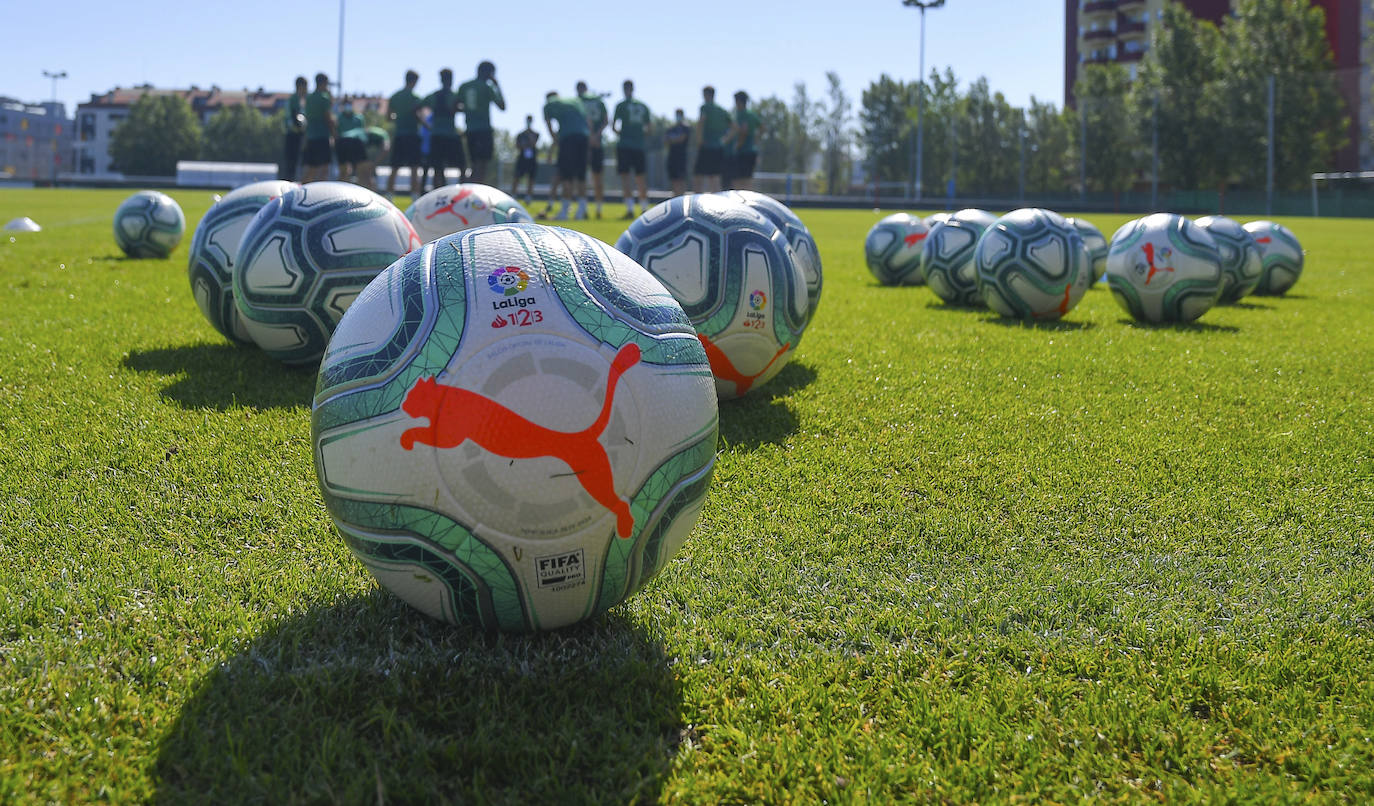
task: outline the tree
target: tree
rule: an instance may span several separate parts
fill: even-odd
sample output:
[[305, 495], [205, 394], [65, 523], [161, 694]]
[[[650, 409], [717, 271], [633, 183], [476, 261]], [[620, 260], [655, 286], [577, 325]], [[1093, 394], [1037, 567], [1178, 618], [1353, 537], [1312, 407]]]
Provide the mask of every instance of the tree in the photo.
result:
[[113, 131], [110, 152], [115, 165], [124, 174], [138, 176], [174, 176], [177, 160], [196, 159], [199, 152], [201, 131], [193, 111], [185, 98], [170, 94], [145, 94], [132, 105], [127, 119]]
[[791, 121], [792, 129], [787, 136], [789, 160], [788, 171], [795, 173], [806, 174], [810, 169], [811, 162], [819, 147], [821, 126], [820, 120], [823, 114], [821, 104], [811, 100], [804, 82], [797, 82], [794, 86], [794, 93], [791, 109], [792, 114]]
[[[925, 99], [922, 114], [922, 188], [942, 187], [951, 174], [956, 143], [956, 123], [961, 113], [959, 107], [961, 99], [958, 89], [958, 79], [951, 69], [946, 68], [944, 75], [932, 68], [927, 86], [920, 87]], [[911, 163], [911, 176], [916, 173], [916, 135], [917, 110], [914, 106], [907, 111], [912, 125], [910, 143]]]
[[1332, 54], [1324, 33], [1325, 13], [1305, 0], [1236, 0], [1234, 16], [1224, 20], [1221, 30], [1221, 71], [1224, 83], [1218, 96], [1220, 111], [1235, 122], [1235, 133], [1227, 137], [1228, 172], [1250, 187], [1264, 187], [1266, 175], [1268, 82], [1272, 75], [1275, 80], [1275, 140], [1276, 186], [1294, 191], [1305, 187], [1312, 172], [1326, 169], [1334, 152], [1344, 144], [1347, 119], [1334, 79]]
[[1224, 151], [1230, 148], [1230, 138], [1222, 132], [1230, 125], [1229, 116], [1218, 114], [1216, 99], [1216, 78], [1219, 72], [1220, 33], [1212, 23], [1197, 18], [1182, 5], [1171, 1], [1165, 7], [1151, 46], [1144, 59], [1135, 95], [1136, 116], [1145, 126], [1152, 126], [1157, 137], [1161, 180], [1164, 184], [1187, 189], [1218, 185], [1224, 178]]
[[766, 172], [781, 172], [788, 171], [790, 139], [795, 126], [792, 113], [785, 102], [774, 95], [759, 100], [755, 110], [760, 117], [761, 129], [755, 139], [758, 155], [758, 170]]
[[1027, 118], [1026, 169], [1026, 188], [1028, 192], [1039, 194], [1061, 192], [1069, 189], [1073, 172], [1069, 162], [1073, 114], [1067, 110], [1060, 111], [1051, 103], [1039, 101], [1032, 96]]
[[883, 74], [862, 92], [860, 114], [861, 134], [870, 175], [877, 181], [895, 181], [908, 179], [912, 171], [910, 149], [906, 146], [911, 140], [914, 124], [906, 112], [916, 104], [916, 85], [905, 83]]
[[957, 148], [959, 155], [959, 172], [957, 184], [960, 191], [981, 196], [989, 196], [1016, 188], [1019, 166], [1020, 134], [1024, 124], [1022, 111], [1012, 107], [1002, 94], [991, 92], [986, 78], [981, 77], [971, 84], [967, 94], [958, 105]]
[[[1126, 68], [1118, 63], [1086, 65], [1074, 87], [1074, 95], [1078, 100], [1078, 108], [1072, 134], [1080, 157], [1086, 152], [1087, 190], [1113, 192], [1129, 190], [1138, 174], [1139, 127], [1133, 118], [1128, 96], [1130, 81]], [[1086, 128], [1086, 142], [1082, 141]]]
[[825, 192], [833, 194], [842, 193], [848, 189], [852, 161], [848, 150], [851, 136], [848, 124], [852, 102], [844, 91], [837, 73], [829, 70], [826, 75], [828, 84], [827, 95], [829, 100], [820, 106], [820, 116], [823, 128]]
[[231, 162], [276, 162], [281, 153], [283, 113], [270, 117], [245, 104], [237, 104], [223, 108], [212, 116], [204, 128], [202, 154], [204, 159]]

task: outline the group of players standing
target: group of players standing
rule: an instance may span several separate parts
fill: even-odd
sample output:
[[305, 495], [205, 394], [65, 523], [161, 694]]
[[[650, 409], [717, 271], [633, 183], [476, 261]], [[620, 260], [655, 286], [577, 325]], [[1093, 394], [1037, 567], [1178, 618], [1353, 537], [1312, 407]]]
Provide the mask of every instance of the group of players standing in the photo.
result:
[[[405, 86], [389, 98], [389, 114], [394, 123], [394, 140], [382, 129], [366, 126], [346, 99], [335, 117], [326, 74], [316, 74], [316, 91], [307, 95], [305, 77], [296, 78], [296, 94], [288, 101], [285, 178], [294, 178], [296, 159], [304, 145], [302, 182], [326, 178], [331, 161], [337, 157], [340, 176], [375, 188], [374, 162], [389, 146], [391, 171], [385, 191], [392, 194], [400, 168], [410, 169], [412, 196], [446, 183], [445, 170], [454, 166], [464, 181], [483, 182], [495, 148], [489, 107], [507, 108], [491, 62], [482, 61], [475, 77], [454, 89], [451, 69], [440, 70], [440, 89], [422, 98], [414, 91], [420, 77], [412, 69], [405, 74]], [[589, 201], [594, 200], [596, 217], [601, 217], [604, 190], [602, 137], [608, 125], [617, 136], [616, 163], [626, 207], [625, 219], [634, 217], [636, 192], [643, 209], [648, 210], [646, 143], [653, 127], [650, 109], [634, 96], [633, 81], [623, 83], [624, 98], [609, 116], [601, 95], [589, 93], [585, 82], [577, 82], [575, 96], [560, 96], [555, 90], [547, 93], [542, 115], [554, 146], [554, 175], [548, 205], [539, 216], [547, 219], [561, 200], [555, 219], [587, 218]], [[688, 125], [683, 109], [675, 109], [675, 121], [664, 133], [667, 168], [674, 196], [688, 190], [688, 147], [693, 138], [697, 144], [694, 177], [697, 191], [712, 192], [728, 185], [742, 190], [751, 188], [762, 121], [748, 106], [748, 93], [736, 92], [734, 114], [715, 103], [715, 88], [706, 86], [695, 127]], [[527, 204], [532, 197], [540, 135], [533, 127], [533, 116], [526, 116], [526, 128], [516, 136], [515, 195], [523, 178]], [[466, 144], [454, 121], [460, 111], [466, 118]], [[422, 152], [422, 129], [429, 128], [428, 159]], [[585, 182], [589, 167], [593, 178], [590, 189]], [[421, 115], [429, 109], [428, 123]]]

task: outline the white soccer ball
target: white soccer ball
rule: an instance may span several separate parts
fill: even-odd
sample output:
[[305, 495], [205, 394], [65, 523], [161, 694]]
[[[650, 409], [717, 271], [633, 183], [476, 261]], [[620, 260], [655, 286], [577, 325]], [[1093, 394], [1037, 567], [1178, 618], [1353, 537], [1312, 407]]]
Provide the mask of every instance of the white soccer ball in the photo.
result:
[[873, 226], [866, 236], [864, 244], [866, 262], [871, 273], [883, 285], [923, 285], [924, 280], [920, 271], [924, 244], [930, 229], [921, 218], [905, 213], [895, 213], [882, 219]]
[[232, 341], [252, 345], [252, 339], [241, 320], [233, 299], [232, 271], [237, 255], [238, 244], [254, 215], [269, 201], [300, 185], [291, 181], [268, 180], [240, 187], [217, 199], [197, 226], [191, 242], [188, 269], [188, 274], [193, 297], [205, 317], [216, 330]]
[[1252, 292], [1259, 295], [1282, 295], [1295, 284], [1302, 272], [1304, 264], [1304, 252], [1295, 234], [1286, 227], [1275, 222], [1262, 220], [1246, 223], [1243, 228], [1252, 235], [1261, 252], [1262, 260], [1262, 276]]
[[625, 599], [665, 567], [687, 538], [709, 490], [717, 444], [717, 401], [705, 352], [685, 314], [665, 288], [639, 265], [602, 242], [571, 230], [522, 224], [481, 227], [438, 239], [393, 264], [372, 282], [343, 317], [320, 367], [311, 425], [316, 472], [328, 511], [349, 548], [386, 588], [429, 616], [493, 630], [524, 631], [553, 629], [593, 617]]
[[1113, 235], [1107, 262], [1107, 280], [1114, 298], [1135, 320], [1149, 322], [1192, 322], [1215, 304], [1222, 288], [1222, 263], [1215, 241], [1206, 231], [1182, 216], [1168, 213], [1158, 213], [1128, 222]]
[[139, 191], [120, 204], [115, 213], [113, 223], [114, 236], [117, 244], [129, 258], [167, 258], [179, 243], [184, 233], [186, 225], [184, 214], [177, 202], [166, 194], [156, 191]]
[[936, 225], [947, 221], [953, 214], [946, 212], [937, 212], [925, 217], [922, 221], [928, 229], [933, 229]]
[[988, 307], [1005, 317], [1029, 319], [1058, 319], [1077, 305], [1091, 283], [1091, 259], [1078, 231], [1062, 216], [1052, 211], [1036, 208], [1022, 208], [1001, 217], [979, 240], [975, 254], [978, 287]]
[[1197, 219], [1194, 223], [1212, 237], [1218, 249], [1223, 271], [1222, 288], [1218, 300], [1218, 304], [1233, 304], [1253, 292], [1262, 278], [1263, 266], [1261, 251], [1253, 236], [1237, 222], [1224, 216], [1216, 215]]
[[750, 190], [727, 190], [720, 194], [747, 204], [771, 220], [783, 233], [793, 250], [795, 258], [806, 280], [808, 303], [808, 322], [813, 317], [818, 306], [823, 284], [821, 261], [818, 248], [812, 235], [800, 218], [784, 203], [768, 195]]
[[643, 266], [666, 286], [686, 313], [707, 353], [720, 398], [736, 398], [762, 385], [782, 371], [799, 342], [808, 318], [808, 301], [805, 277], [783, 232], [766, 217], [750, 206], [716, 194], [690, 194], [665, 201], [642, 214], [617, 241], [615, 247]]
[[408, 207], [405, 214], [424, 243], [443, 236], [479, 226], [507, 223], [532, 223], [534, 219], [517, 200], [501, 190], [487, 185], [474, 183], [461, 183], [437, 188], [423, 195]]
[[317, 182], [295, 188], [265, 204], [250, 222], [240, 242], [233, 272], [233, 295], [244, 325], [254, 342], [274, 358], [291, 365], [308, 365], [319, 360], [337, 323], [357, 295], [382, 269], [421, 244], [419, 239], [401, 211], [377, 193], [345, 182]]
[[997, 221], [991, 214], [975, 215], [983, 211], [975, 211], [963, 216], [957, 214], [936, 225], [931, 229], [923, 247], [922, 272], [927, 285], [936, 295], [949, 304], [974, 307], [986, 307], [976, 282], [977, 274], [974, 259], [977, 242], [988, 227]]
[[1071, 217], [1066, 220], [1078, 231], [1089, 253], [1092, 264], [1091, 268], [1089, 286], [1094, 285], [1105, 273], [1109, 244], [1102, 232], [1094, 225], [1085, 219]]

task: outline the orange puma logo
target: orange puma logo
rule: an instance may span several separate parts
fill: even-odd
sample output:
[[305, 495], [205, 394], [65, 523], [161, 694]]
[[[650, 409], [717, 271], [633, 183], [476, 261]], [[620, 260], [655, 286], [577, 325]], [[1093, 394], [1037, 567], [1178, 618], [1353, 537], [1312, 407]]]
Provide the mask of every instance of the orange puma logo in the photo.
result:
[[455, 205], [464, 199], [473, 194], [472, 188], [463, 188], [445, 205], [438, 208], [432, 213], [426, 216], [425, 219], [429, 220], [445, 212], [450, 213], [459, 218], [465, 227], [469, 225], [468, 219], [455, 211]]
[[[1156, 267], [1155, 262], [1155, 252], [1153, 243], [1146, 242], [1142, 247], [1147, 259], [1149, 270], [1144, 284], [1148, 285], [1153, 276], [1159, 271], [1165, 271], [1174, 272], [1173, 266]], [[1166, 248], [1160, 257], [1166, 257], [1170, 255], [1171, 251]]]
[[751, 388], [755, 380], [766, 372], [778, 358], [784, 354], [790, 348], [790, 344], [784, 344], [760, 372], [750, 375], [744, 375], [737, 370], [727, 355], [704, 335], [698, 334], [699, 340], [705, 349], [712, 372], [717, 378], [734, 383], [738, 394], [743, 395]]
[[621, 375], [641, 360], [641, 350], [635, 343], [629, 343], [620, 348], [610, 367], [602, 409], [594, 422], [581, 432], [563, 432], [541, 426], [489, 398], [465, 389], [439, 384], [434, 377], [418, 378], [401, 406], [413, 418], [430, 420], [431, 425], [409, 428], [400, 436], [400, 446], [410, 451], [417, 442], [440, 448], [455, 448], [468, 439], [491, 453], [513, 459], [553, 457], [567, 463], [589, 496], [617, 515], [617, 535], [627, 539], [632, 533], [634, 522], [628, 503], [617, 496], [608, 454], [598, 439], [608, 424], [616, 388]]
[[1069, 302], [1071, 294], [1072, 283], [1068, 283], [1066, 287], [1063, 298], [1058, 306], [1050, 311], [1043, 313], [1037, 313], [1033, 314], [1035, 318], [1039, 318], [1051, 315], [1057, 311], [1061, 317], [1067, 314], [1069, 307]]
[[903, 238], [904, 242], [906, 248], [911, 248], [928, 236], [928, 233], [911, 233]]

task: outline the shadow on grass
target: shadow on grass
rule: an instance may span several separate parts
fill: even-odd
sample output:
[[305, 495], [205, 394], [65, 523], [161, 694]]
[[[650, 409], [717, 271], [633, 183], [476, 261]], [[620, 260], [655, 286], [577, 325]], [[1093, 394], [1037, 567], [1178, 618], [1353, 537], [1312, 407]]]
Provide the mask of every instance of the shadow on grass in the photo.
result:
[[1240, 332], [1240, 328], [1232, 325], [1221, 325], [1196, 321], [1187, 323], [1165, 322], [1143, 322], [1124, 318], [1117, 321], [1123, 324], [1138, 330], [1148, 330], [1192, 332], [1236, 333]]
[[810, 384], [816, 377], [815, 370], [804, 364], [793, 361], [764, 385], [736, 400], [721, 401], [719, 408], [720, 422], [720, 436], [725, 444], [752, 449], [767, 443], [778, 443], [796, 431], [799, 423], [797, 416], [784, 398], [793, 392]]
[[1252, 310], [1256, 309], [1271, 310], [1275, 309], [1275, 306], [1255, 303], [1256, 302], [1240, 301], [1239, 302], [1218, 304], [1221, 307], [1243, 309]]
[[930, 310], [945, 311], [961, 313], [987, 313], [988, 307], [981, 305], [965, 305], [947, 302], [937, 299], [932, 301], [928, 301], [925, 307]]
[[659, 640], [613, 614], [555, 633], [529, 636], [489, 635], [432, 621], [379, 589], [286, 620], [206, 675], [159, 743], [156, 773], [159, 803], [397, 802], [616, 803], [654, 801], [685, 732], [680, 720], [682, 692]]
[[987, 323], [1009, 328], [1018, 328], [1059, 332], [1084, 330], [1095, 328], [1095, 323], [1074, 320], [1054, 319], [1024, 319], [1003, 317], [999, 315], [994, 315], [983, 320]]
[[212, 408], [222, 410], [238, 405], [264, 409], [310, 405], [316, 379], [313, 369], [289, 369], [254, 347], [217, 343], [131, 351], [122, 363], [125, 368], [141, 372], [153, 372], [175, 379], [160, 392], [163, 396], [186, 408]]

